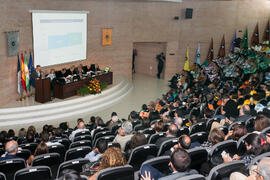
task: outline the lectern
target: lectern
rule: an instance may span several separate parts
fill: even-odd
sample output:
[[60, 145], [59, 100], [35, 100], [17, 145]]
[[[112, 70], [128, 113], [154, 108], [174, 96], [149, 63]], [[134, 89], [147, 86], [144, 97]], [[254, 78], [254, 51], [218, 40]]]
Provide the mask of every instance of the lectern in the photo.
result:
[[35, 82], [36, 89], [35, 90], [35, 101], [42, 103], [44, 103], [50, 101], [51, 101], [51, 97], [50, 84], [50, 78], [45, 78], [47, 79], [36, 79]]

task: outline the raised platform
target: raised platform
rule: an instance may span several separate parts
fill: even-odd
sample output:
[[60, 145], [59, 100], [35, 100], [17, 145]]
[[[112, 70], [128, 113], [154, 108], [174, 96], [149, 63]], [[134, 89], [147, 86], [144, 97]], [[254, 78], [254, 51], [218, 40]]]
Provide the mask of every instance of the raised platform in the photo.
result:
[[26, 127], [31, 124], [42, 123], [42, 124], [51, 123], [59, 120], [68, 119], [71, 117], [78, 117], [82, 114], [94, 112], [100, 109], [108, 107], [115, 103], [119, 101], [132, 91], [133, 87], [131, 80], [123, 77], [117, 77], [117, 75], [114, 79], [113, 85], [111, 85], [100, 94], [94, 95], [89, 95], [84, 97], [76, 96], [64, 100], [56, 99], [46, 104], [42, 104], [35, 102], [33, 96], [24, 101], [20, 102], [13, 102], [0, 109], [0, 129], [17, 128], [20, 126]]

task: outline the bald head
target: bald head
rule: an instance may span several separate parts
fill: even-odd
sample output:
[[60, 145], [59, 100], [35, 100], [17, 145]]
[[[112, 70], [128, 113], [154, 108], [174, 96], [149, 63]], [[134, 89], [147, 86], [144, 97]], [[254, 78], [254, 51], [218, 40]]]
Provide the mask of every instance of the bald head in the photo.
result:
[[180, 148], [187, 149], [185, 150], [189, 149], [190, 145], [191, 145], [191, 141], [190, 137], [186, 135], [183, 135], [179, 137], [178, 142], [180, 146]]
[[12, 141], [7, 142], [5, 146], [6, 152], [9, 154], [15, 155], [17, 153], [18, 149], [18, 143], [16, 141], [12, 140]]
[[167, 135], [172, 136], [177, 136], [178, 130], [178, 129], [177, 125], [173, 123], [174, 124], [170, 124], [169, 129], [168, 127]]
[[263, 180], [270, 180], [270, 157], [266, 157], [262, 159], [258, 165], [258, 171], [259, 175], [263, 177]]

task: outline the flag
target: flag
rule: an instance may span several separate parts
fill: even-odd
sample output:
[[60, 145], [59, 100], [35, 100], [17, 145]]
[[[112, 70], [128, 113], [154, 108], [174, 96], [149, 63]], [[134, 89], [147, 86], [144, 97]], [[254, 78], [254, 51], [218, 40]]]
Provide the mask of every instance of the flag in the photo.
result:
[[25, 67], [24, 66], [25, 70], [25, 79], [26, 87], [27, 91], [30, 91], [29, 74], [29, 72], [27, 58], [27, 53], [25, 50], [25, 55], [24, 59]]
[[18, 61], [17, 66], [17, 90], [19, 95], [21, 95], [23, 91], [22, 87], [21, 72], [20, 62], [19, 53], [17, 56]]
[[267, 25], [264, 32], [263, 38], [263, 42], [268, 41], [269, 41], [269, 34], [270, 30], [269, 21], [268, 19]]
[[246, 27], [243, 37], [242, 42], [242, 48], [246, 48], [247, 50], [248, 46], [248, 28]]
[[253, 46], [259, 44], [259, 34], [258, 23], [257, 23], [252, 36], [251, 41], [251, 45]]
[[29, 78], [30, 76], [29, 82], [30, 86], [33, 85], [33, 81], [34, 81], [31, 77], [31, 73], [35, 70], [33, 65], [33, 61], [31, 53], [31, 50], [29, 53], [29, 62], [28, 66], [29, 72]]
[[23, 53], [21, 53], [21, 76], [22, 86], [25, 91], [26, 91], [26, 87], [25, 76], [25, 69], [24, 65], [25, 67], [24, 60]]
[[211, 38], [211, 41], [208, 53], [207, 57], [207, 61], [209, 61], [213, 60], [214, 55], [213, 42], [213, 38]]
[[233, 52], [234, 52], [235, 45], [236, 41], [235, 43], [236, 39], [236, 30], [234, 33], [232, 42], [230, 47], [230, 51]]
[[200, 66], [200, 43], [198, 43], [197, 51], [196, 52], [195, 63], [199, 64]]
[[223, 35], [223, 36], [220, 47], [218, 54], [218, 57], [225, 57], [225, 35]]
[[189, 55], [188, 48], [187, 46], [186, 53], [185, 61], [184, 68], [185, 71], [190, 71], [189, 64]]

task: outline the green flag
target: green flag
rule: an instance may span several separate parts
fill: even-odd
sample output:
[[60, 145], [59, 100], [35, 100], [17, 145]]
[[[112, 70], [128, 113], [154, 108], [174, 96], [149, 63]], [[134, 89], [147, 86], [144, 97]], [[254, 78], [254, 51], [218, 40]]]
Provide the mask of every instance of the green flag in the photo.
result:
[[247, 50], [248, 46], [248, 29], [246, 26], [246, 29], [244, 33], [244, 35], [242, 41], [242, 48], [246, 48]]
[[25, 58], [24, 62], [25, 72], [25, 79], [26, 87], [27, 91], [30, 91], [30, 87], [29, 76], [29, 72], [27, 62], [27, 52], [25, 52]]

